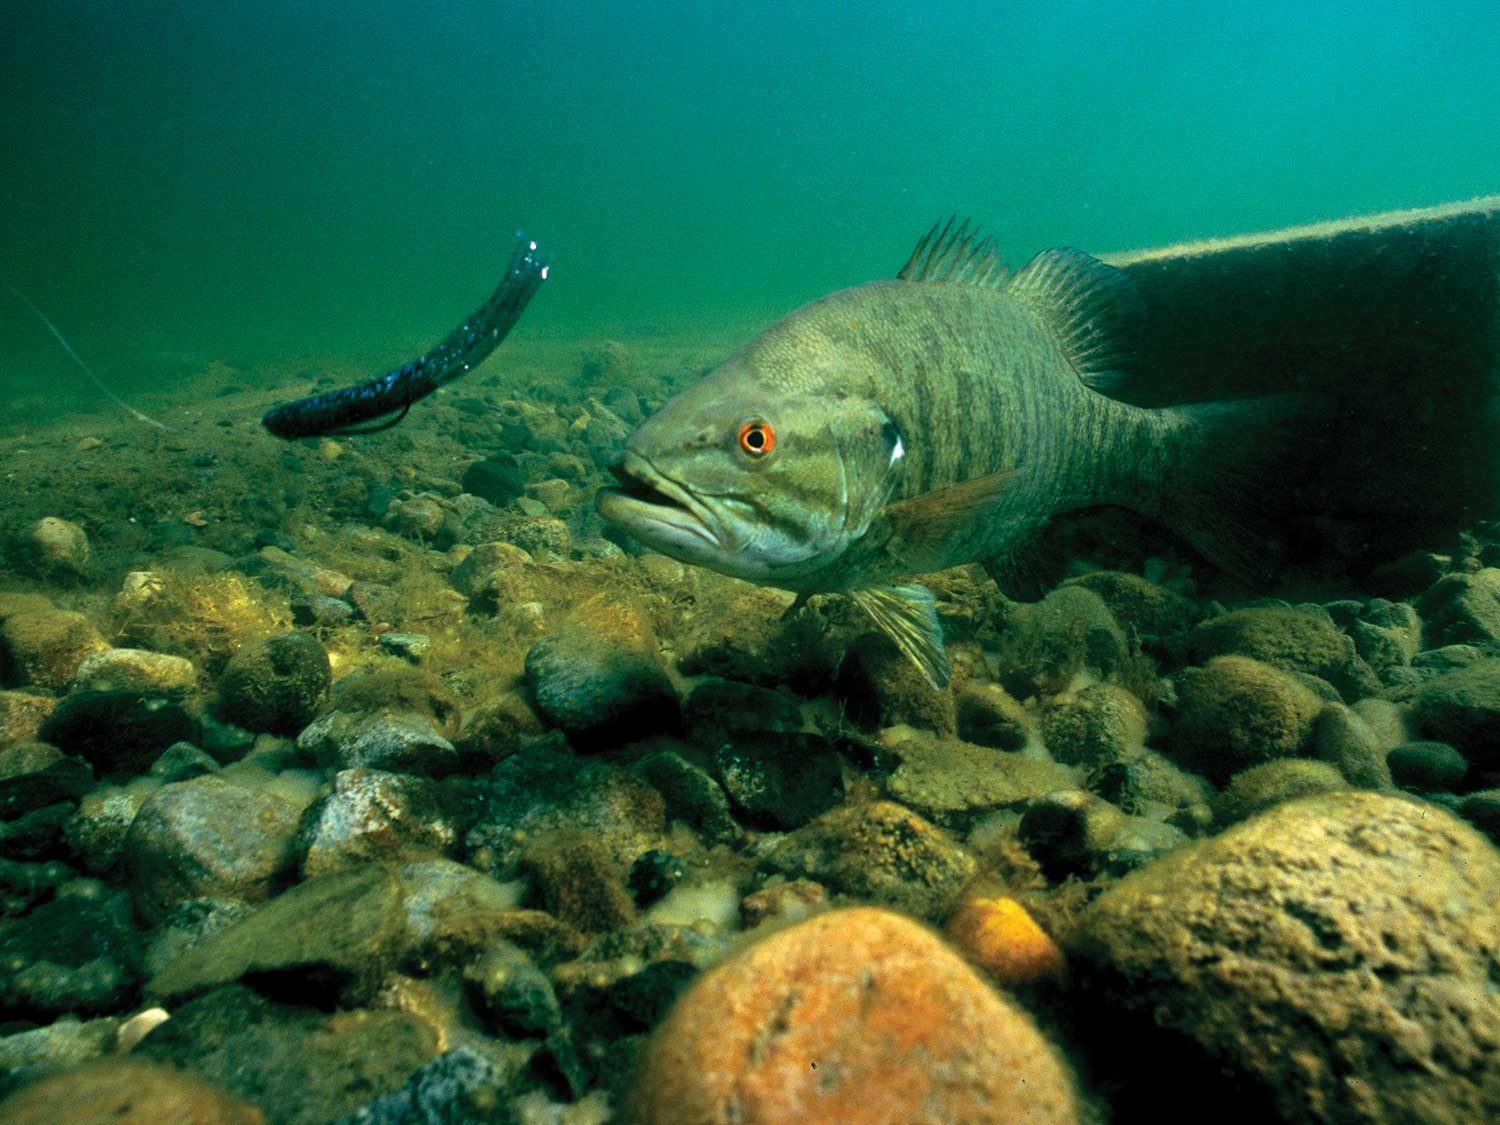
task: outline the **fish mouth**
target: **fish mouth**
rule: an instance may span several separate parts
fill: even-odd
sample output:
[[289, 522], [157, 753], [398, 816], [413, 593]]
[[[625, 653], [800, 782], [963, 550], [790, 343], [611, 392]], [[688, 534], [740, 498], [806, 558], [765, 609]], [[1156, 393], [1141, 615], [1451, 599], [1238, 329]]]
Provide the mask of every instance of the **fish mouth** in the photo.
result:
[[721, 523], [697, 497], [660, 472], [643, 455], [627, 450], [611, 461], [607, 468], [619, 482], [619, 487], [601, 487], [596, 497], [596, 508], [604, 519], [621, 527], [647, 544], [668, 551], [702, 552], [705, 547], [718, 551], [724, 543]]

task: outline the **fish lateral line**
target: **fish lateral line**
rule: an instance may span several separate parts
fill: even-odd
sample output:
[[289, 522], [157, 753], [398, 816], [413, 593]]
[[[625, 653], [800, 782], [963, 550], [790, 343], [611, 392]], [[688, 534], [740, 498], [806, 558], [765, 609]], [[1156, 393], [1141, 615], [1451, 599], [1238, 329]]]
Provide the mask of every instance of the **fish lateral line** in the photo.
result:
[[416, 402], [477, 367], [505, 339], [551, 270], [537, 243], [518, 230], [502, 280], [487, 301], [429, 351], [390, 372], [359, 384], [273, 406], [260, 421], [272, 435], [288, 440], [327, 436], [353, 436], [382, 432], [401, 422]]

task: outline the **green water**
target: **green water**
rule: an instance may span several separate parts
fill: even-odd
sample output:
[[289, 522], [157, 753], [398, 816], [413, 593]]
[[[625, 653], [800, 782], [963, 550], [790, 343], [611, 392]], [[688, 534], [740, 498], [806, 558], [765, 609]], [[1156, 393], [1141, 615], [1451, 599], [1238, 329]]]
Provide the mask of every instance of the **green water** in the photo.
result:
[[[338, 356], [372, 364], [399, 360], [437, 338], [491, 289], [515, 227], [525, 225], [553, 251], [555, 274], [507, 348], [527, 341], [747, 329], [829, 289], [893, 272], [916, 236], [938, 215], [974, 214], [1015, 259], [1056, 243], [1104, 251], [1479, 195], [1500, 186], [1495, 58], [1500, 58], [1500, 8], [1492, 3], [1231, 4], [759, 3], [238, 3], [77, 1], [4, 5], [0, 24], [0, 271], [31, 295], [100, 371], [128, 388], [188, 377], [208, 360], [296, 369]], [[79, 375], [10, 295], [0, 298], [0, 386], [71, 385]]]

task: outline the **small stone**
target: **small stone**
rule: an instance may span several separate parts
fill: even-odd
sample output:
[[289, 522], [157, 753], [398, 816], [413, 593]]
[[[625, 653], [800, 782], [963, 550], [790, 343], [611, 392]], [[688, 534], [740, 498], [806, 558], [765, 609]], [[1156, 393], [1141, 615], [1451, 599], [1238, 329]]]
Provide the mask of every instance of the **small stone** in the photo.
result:
[[39, 738], [90, 762], [102, 778], [121, 779], [144, 773], [164, 749], [179, 741], [194, 741], [198, 732], [197, 724], [179, 702], [168, 696], [130, 691], [76, 692], [64, 698], [39, 730]]
[[822, 885], [805, 879], [794, 879], [789, 881], [775, 882], [745, 896], [740, 903], [741, 922], [747, 930], [767, 922], [782, 923], [799, 922], [821, 910], [827, 903], [827, 891]]
[[845, 804], [786, 836], [764, 857], [764, 868], [792, 879], [805, 878], [852, 897], [884, 904], [921, 918], [944, 917], [961, 890], [977, 870], [974, 858], [946, 833], [908, 809], [887, 800], [863, 804]]
[[1338, 704], [1333, 704], [1326, 707], [1315, 722], [1313, 748], [1314, 757], [1335, 767], [1353, 788], [1389, 789], [1393, 783], [1380, 737], [1361, 713]]
[[382, 526], [404, 537], [430, 543], [441, 549], [452, 543], [453, 530], [449, 525], [449, 513], [439, 498], [428, 493], [391, 502], [382, 520]]
[[520, 871], [538, 887], [549, 913], [586, 934], [603, 934], [629, 924], [635, 919], [635, 907], [624, 887], [620, 871], [598, 840], [581, 832], [564, 832], [541, 839], [526, 849], [520, 860]]
[[655, 634], [644, 608], [606, 593], [593, 597], [576, 608], [565, 622], [533, 644], [525, 659], [525, 675], [539, 713], [586, 746], [606, 740], [618, 744], [640, 734], [675, 727], [678, 717], [677, 697], [661, 665]]
[[52, 697], [7, 690], [0, 692], [0, 748], [35, 738], [43, 722], [55, 707], [57, 701]]
[[1348, 782], [1335, 767], [1325, 762], [1303, 759], [1277, 759], [1236, 773], [1214, 803], [1216, 818], [1221, 825], [1233, 824], [1282, 802], [1300, 797], [1348, 788]]
[[316, 639], [305, 632], [288, 632], [267, 636], [245, 647], [231, 658], [218, 683], [221, 715], [249, 730], [291, 734], [297, 732], [312, 718], [331, 685], [331, 670], [326, 652]]
[[431, 649], [431, 638], [425, 634], [396, 632], [387, 632], [380, 635], [379, 642], [381, 648], [412, 663], [420, 663]]
[[1347, 642], [1327, 614], [1294, 608], [1257, 607], [1230, 612], [1203, 622], [1194, 629], [1189, 640], [1190, 656], [1196, 662], [1206, 662], [1214, 657], [1231, 654], [1252, 658], [1289, 672], [1305, 672], [1327, 680], [1337, 679], [1348, 660]]
[[1055, 760], [1065, 765], [1078, 765], [1091, 768], [1130, 757], [1143, 747], [1148, 719], [1144, 706], [1131, 693], [1114, 684], [1090, 685], [1072, 697], [1058, 697], [1042, 714], [1042, 735], [1048, 750]]
[[1122, 669], [1129, 649], [1123, 632], [1101, 596], [1083, 586], [1066, 586], [1053, 590], [1035, 604], [1015, 604], [1000, 636], [1000, 683], [1016, 698], [1052, 695], [1065, 690], [1081, 672], [1105, 679]]
[[49, 691], [60, 691], [65, 689], [87, 657], [108, 647], [90, 620], [84, 614], [47, 608], [13, 613], [0, 620], [0, 682], [17, 686], [32, 686]]
[[1468, 772], [1468, 763], [1462, 754], [1446, 743], [1431, 741], [1406, 742], [1392, 749], [1386, 758], [1394, 783], [1402, 787], [1428, 792], [1454, 791]]
[[887, 781], [889, 795], [952, 829], [967, 829], [977, 818], [998, 809], [1017, 808], [1052, 791], [1077, 785], [1073, 771], [1048, 760], [908, 731], [892, 732], [885, 739], [888, 749], [900, 762]]
[[66, 824], [64, 833], [74, 861], [92, 874], [102, 875], [111, 874], [124, 851], [127, 834], [141, 805], [159, 787], [154, 780], [131, 782], [129, 786], [101, 785], [84, 794], [74, 815]]
[[1419, 598], [1416, 607], [1423, 620], [1423, 637], [1429, 647], [1500, 641], [1500, 568], [1490, 567], [1471, 573], [1449, 574], [1440, 579]]
[[198, 673], [191, 661], [179, 656], [129, 648], [110, 648], [91, 654], [81, 663], [73, 679], [72, 690], [147, 692], [180, 697], [192, 691], [197, 685]]
[[641, 854], [631, 867], [628, 885], [636, 904], [642, 908], [648, 907], [663, 897], [682, 880], [685, 870], [681, 861], [669, 852], [659, 849], [651, 849]]
[[1057, 944], [1037, 923], [1021, 904], [1010, 898], [980, 894], [964, 899], [947, 923], [944, 932], [949, 941], [974, 964], [998, 983], [1008, 987], [1060, 976], [1064, 969], [1064, 956]]
[[153, 1125], [160, 1122], [199, 1122], [217, 1125], [265, 1125], [266, 1117], [260, 1110], [193, 1074], [176, 1067], [134, 1059], [101, 1059], [78, 1068], [50, 1074], [23, 1087], [0, 1102], [0, 1117], [11, 1125], [55, 1125], [59, 1122], [109, 1122], [121, 1125]]
[[855, 641], [840, 664], [835, 680], [834, 691], [849, 719], [867, 731], [902, 724], [948, 736], [957, 733], [953, 695], [948, 689], [937, 689], [888, 637], [877, 633], [866, 633]]
[[1463, 753], [1473, 768], [1486, 771], [1500, 768], [1500, 658], [1490, 657], [1434, 678], [1419, 688], [1411, 704], [1413, 724], [1424, 738], [1448, 743]]
[[740, 837], [740, 829], [732, 815], [729, 801], [722, 787], [705, 771], [689, 762], [680, 755], [670, 751], [661, 751], [640, 760], [634, 767], [635, 772], [660, 792], [665, 802], [665, 811], [670, 818], [682, 820], [697, 830], [709, 844], [729, 843]]
[[981, 683], [968, 686], [960, 693], [955, 702], [958, 735], [965, 741], [1008, 751], [1021, 751], [1029, 740], [1030, 720], [1024, 708], [998, 684]]
[[550, 980], [525, 951], [508, 941], [496, 941], [487, 947], [480, 956], [464, 968], [465, 983], [490, 1024], [503, 1034], [522, 1037], [539, 1036], [544, 1038], [553, 1035], [562, 1027], [563, 1017]]
[[236, 786], [212, 775], [164, 786], [142, 805], [127, 835], [125, 854], [137, 906], [143, 917], [159, 921], [174, 904], [187, 898], [225, 896], [255, 902], [268, 898], [292, 862], [299, 810], [280, 798]]
[[1296, 756], [1310, 739], [1314, 721], [1326, 703], [1289, 673], [1244, 656], [1220, 656], [1203, 668], [1188, 668], [1177, 675], [1178, 719], [1171, 732], [1171, 754], [1178, 762], [1220, 784], [1240, 770], [1273, 758]]
[[301, 831], [301, 869], [304, 879], [346, 869], [365, 862], [397, 862], [444, 853], [456, 842], [456, 826], [443, 809], [435, 787], [425, 779], [368, 769], [347, 769], [335, 775], [332, 792], [315, 802], [304, 814]]
[[29, 528], [23, 543], [24, 550], [32, 567], [43, 576], [62, 576], [77, 579], [87, 577], [92, 567], [92, 549], [85, 531], [76, 524], [58, 517], [48, 516], [38, 521]]
[[52, 745], [38, 742], [20, 742], [0, 752], [0, 821], [11, 820], [59, 802], [76, 801], [94, 787], [93, 772], [87, 763], [78, 758], [64, 755]]
[[509, 454], [501, 452], [470, 465], [463, 473], [460, 483], [464, 491], [481, 497], [498, 507], [503, 507], [524, 492], [526, 480], [515, 458]]
[[1071, 1125], [1078, 1117], [1070, 1082], [1062, 1062], [1023, 1011], [988, 988], [963, 961], [930, 932], [897, 914], [869, 908], [829, 912], [769, 936], [696, 981], [651, 1041], [624, 1107], [626, 1119], [645, 1125], [698, 1121], [900, 1121], [909, 1125], [1001, 1121]]
[[365, 715], [335, 710], [323, 715], [303, 729], [297, 740], [297, 749], [321, 767], [344, 770], [363, 769], [437, 777], [453, 772], [460, 765], [456, 746], [441, 734], [427, 715], [414, 712]]
[[162, 779], [163, 783], [183, 781], [219, 771], [220, 767], [217, 761], [193, 744], [185, 741], [172, 744], [151, 766], [148, 775]]
[[747, 825], [773, 830], [784, 830], [800, 827], [840, 802], [844, 793], [842, 760], [821, 735], [766, 733], [758, 735], [740, 735], [727, 738], [715, 753], [714, 764], [723, 788]]

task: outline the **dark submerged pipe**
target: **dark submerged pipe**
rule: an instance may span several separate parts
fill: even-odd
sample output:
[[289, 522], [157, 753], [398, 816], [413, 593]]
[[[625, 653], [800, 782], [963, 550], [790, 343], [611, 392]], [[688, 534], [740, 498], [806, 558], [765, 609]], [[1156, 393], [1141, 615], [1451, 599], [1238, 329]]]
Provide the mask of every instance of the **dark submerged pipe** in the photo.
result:
[[[315, 436], [375, 433], [401, 422], [412, 404], [480, 364], [508, 334], [548, 274], [549, 267], [534, 241], [518, 230], [512, 253], [500, 284], [486, 303], [432, 349], [397, 369], [365, 383], [278, 405], [264, 415], [261, 422], [271, 434], [288, 440]], [[366, 426], [360, 425], [395, 414], [389, 419]]]

